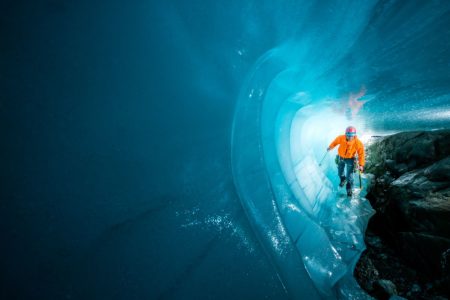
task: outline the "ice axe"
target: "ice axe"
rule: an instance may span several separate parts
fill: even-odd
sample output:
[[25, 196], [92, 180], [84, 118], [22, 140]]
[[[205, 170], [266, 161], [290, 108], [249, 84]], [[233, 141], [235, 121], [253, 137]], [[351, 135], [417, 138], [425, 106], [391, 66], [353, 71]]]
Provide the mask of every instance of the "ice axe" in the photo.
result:
[[362, 189], [362, 184], [361, 173], [361, 169], [359, 167], [359, 163], [357, 167], [358, 169], [359, 181], [360, 189]]
[[[355, 157], [354, 161], [356, 165], [356, 169], [358, 170], [359, 180], [360, 189], [362, 189], [362, 182], [361, 175], [361, 171], [359, 167], [359, 164], [356, 158]], [[356, 170], [355, 171], [356, 173]]]
[[360, 170], [358, 171], [359, 175], [359, 181], [360, 189], [362, 189], [362, 184], [361, 175], [361, 171]]
[[322, 164], [322, 163], [326, 157], [329, 151], [326, 151], [326, 152], [320, 162], [319, 165], [320, 167]]

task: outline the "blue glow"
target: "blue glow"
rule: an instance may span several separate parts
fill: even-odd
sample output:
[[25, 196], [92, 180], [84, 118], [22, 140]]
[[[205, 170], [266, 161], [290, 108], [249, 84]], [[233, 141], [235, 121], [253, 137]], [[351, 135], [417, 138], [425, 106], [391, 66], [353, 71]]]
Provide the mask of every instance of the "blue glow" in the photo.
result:
[[320, 164], [329, 143], [349, 125], [355, 126], [361, 139], [407, 130], [450, 128], [450, 1], [356, 0], [146, 1], [48, 1], [3, 1], [0, 5], [2, 42], [0, 114], [3, 144], [1, 215], [4, 286], [6, 295], [19, 299], [344, 299], [366, 297], [350, 275], [363, 248], [363, 234], [372, 211], [361, 193], [350, 202], [338, 192], [333, 151]]

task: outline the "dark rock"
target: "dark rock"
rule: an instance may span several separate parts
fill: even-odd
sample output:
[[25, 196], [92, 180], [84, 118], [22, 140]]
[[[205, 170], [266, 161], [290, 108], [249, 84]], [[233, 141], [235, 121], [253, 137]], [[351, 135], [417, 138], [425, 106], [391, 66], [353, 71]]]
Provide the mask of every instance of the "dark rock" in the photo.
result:
[[391, 159], [387, 159], [385, 162], [385, 165], [386, 169], [396, 177], [398, 177], [408, 171], [408, 165], [404, 163], [399, 163], [398, 165], [396, 161]]
[[376, 183], [375, 175], [370, 173], [366, 173], [365, 176], [367, 179], [368, 184], [367, 189], [368, 190], [369, 190], [373, 189]]
[[380, 279], [380, 280], [375, 281], [373, 285], [374, 293], [377, 299], [388, 299], [392, 296], [398, 294], [397, 289], [395, 285], [392, 281], [384, 279]]
[[[442, 253], [441, 256], [441, 269], [443, 273], [447, 279], [450, 279], [450, 249], [448, 249]], [[448, 286], [450, 287], [450, 283]]]
[[396, 295], [394, 295], [390, 297], [389, 300], [408, 300], [407, 298], [403, 298], [403, 297]]
[[[358, 281], [370, 294], [378, 299], [386, 299], [403, 296], [409, 299], [437, 299], [442, 295], [449, 295], [450, 279], [450, 130], [442, 130], [427, 132], [405, 132], [379, 139], [368, 147], [366, 171], [375, 175], [367, 197], [377, 213], [369, 222], [368, 230], [370, 234], [366, 236], [367, 256], [359, 267], [364, 268], [365, 284]], [[377, 270], [377, 276], [370, 274], [369, 270]], [[387, 282], [379, 279], [378, 277], [385, 278]]]
[[432, 296], [428, 298], [425, 299], [436, 300], [448, 300], [448, 298], [442, 296], [436, 295], [438, 296]]
[[373, 291], [373, 283], [379, 279], [379, 273], [378, 271], [367, 254], [366, 251], [361, 257], [359, 261], [358, 260], [358, 265], [355, 269], [354, 275], [357, 280], [363, 289], [367, 291]]
[[412, 282], [416, 282], [417, 274], [414, 270], [404, 264], [401, 258], [397, 256], [393, 249], [385, 243], [370, 231], [368, 231], [365, 238], [367, 249], [362, 255], [360, 260], [357, 265], [355, 271], [355, 277], [362, 288], [363, 288], [370, 294], [375, 297], [377, 297], [373, 289], [373, 283], [382, 277], [382, 278], [390, 280], [396, 285], [399, 295], [406, 295], [409, 290], [410, 290]]
[[395, 169], [396, 165], [397, 165], [395, 160], [391, 159], [386, 159], [385, 162], [385, 166], [387, 170], [391, 170]]
[[384, 192], [386, 189], [395, 179], [396, 178], [392, 177], [390, 172], [386, 172], [381, 178], [382, 182], [384, 185]]
[[366, 243], [372, 247], [377, 249], [381, 249], [383, 246], [382, 242], [380, 237], [371, 235], [367, 235], [369, 236], [366, 236]]
[[428, 273], [430, 277], [441, 277], [449, 274], [443, 274], [442, 266], [441, 264], [443, 255], [450, 247], [450, 239], [418, 233], [406, 232], [402, 233], [399, 233], [397, 243], [398, 247], [404, 255], [404, 257], [411, 265], [416, 267], [417, 269]]
[[405, 157], [408, 164], [412, 162], [414, 163], [414, 167], [423, 165], [431, 162], [435, 160], [436, 154], [433, 136], [429, 133], [422, 133], [420, 139], [417, 138], [415, 139], [410, 152]]
[[424, 176], [426, 176], [430, 181], [439, 182], [449, 182], [450, 180], [450, 157], [447, 157], [435, 163], [431, 166], [425, 169], [424, 172]]
[[439, 189], [448, 186], [445, 184], [428, 182], [423, 176], [418, 176], [414, 177], [410, 177], [407, 183], [406, 179], [400, 182], [395, 180], [385, 197], [388, 203], [384, 213], [386, 218], [392, 230], [396, 232], [415, 232], [450, 237], [450, 189], [440, 190]]
[[407, 171], [417, 168], [425, 166], [435, 161], [446, 157], [450, 155], [450, 130], [438, 130], [440, 131], [422, 132], [404, 132], [385, 137], [374, 142], [367, 150], [368, 161], [366, 171], [379, 176], [388, 169], [391, 168], [397, 177]]
[[447, 276], [435, 281], [433, 286], [431, 290], [432, 291], [436, 294], [450, 295], [450, 277], [448, 274]]
[[422, 291], [421, 287], [417, 284], [413, 284], [413, 286], [411, 288], [411, 294], [416, 294], [421, 292]]

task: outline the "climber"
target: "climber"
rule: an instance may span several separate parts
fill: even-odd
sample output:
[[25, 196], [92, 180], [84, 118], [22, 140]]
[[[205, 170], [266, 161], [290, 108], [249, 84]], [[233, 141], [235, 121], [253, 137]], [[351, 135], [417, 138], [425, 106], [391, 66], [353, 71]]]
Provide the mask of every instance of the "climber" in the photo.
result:
[[[357, 153], [359, 166], [359, 172], [363, 172], [365, 163], [365, 153], [363, 143], [357, 138], [356, 134], [356, 130], [354, 126], [350, 126], [346, 128], [345, 135], [341, 135], [335, 138], [335, 140], [331, 143], [327, 149], [327, 151], [332, 150], [335, 146], [339, 145], [338, 151], [338, 155], [336, 156], [336, 160], [338, 167], [338, 174], [340, 178], [340, 182], [339, 186], [342, 187], [346, 184], [347, 195], [350, 197], [352, 196], [353, 181], [353, 174], [355, 166], [356, 155]], [[344, 175], [345, 166], [346, 167], [346, 171]]]

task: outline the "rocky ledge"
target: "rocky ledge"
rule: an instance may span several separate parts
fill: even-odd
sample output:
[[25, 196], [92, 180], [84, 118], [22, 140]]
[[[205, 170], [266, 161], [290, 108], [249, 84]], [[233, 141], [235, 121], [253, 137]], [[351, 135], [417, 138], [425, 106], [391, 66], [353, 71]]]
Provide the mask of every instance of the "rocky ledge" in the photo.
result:
[[363, 254], [355, 270], [355, 276], [362, 287], [370, 294], [378, 299], [388, 299], [394, 295], [398, 299], [402, 297], [409, 299], [446, 299], [450, 293], [450, 129], [427, 132], [405, 132], [377, 139], [367, 147], [367, 165], [366, 172], [374, 175], [367, 197], [376, 213], [370, 221], [366, 235], [367, 250]]

